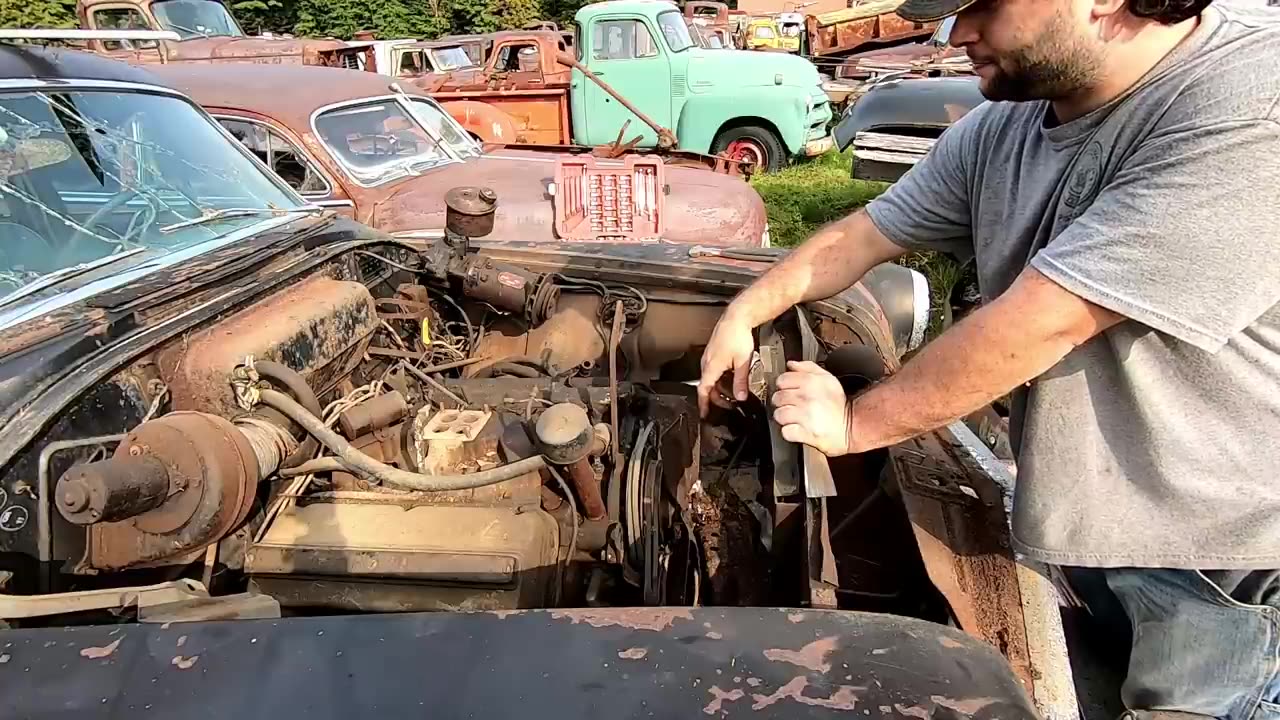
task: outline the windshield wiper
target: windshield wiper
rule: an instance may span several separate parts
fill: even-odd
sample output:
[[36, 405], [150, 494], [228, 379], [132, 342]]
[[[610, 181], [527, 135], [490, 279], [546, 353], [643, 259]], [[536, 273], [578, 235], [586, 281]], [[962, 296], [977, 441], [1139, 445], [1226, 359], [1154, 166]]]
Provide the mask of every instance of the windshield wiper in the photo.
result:
[[102, 257], [92, 261], [65, 268], [46, 274], [0, 298], [0, 308], [6, 307], [34, 294], [70, 279], [115, 263], [120, 260], [143, 252], [148, 248], [138, 247], [126, 251]]
[[228, 208], [220, 209], [202, 216], [161, 227], [158, 232], [167, 234], [185, 228], [232, 218], [251, 217], [264, 215], [277, 216], [284, 216], [294, 213], [302, 213], [311, 214], [325, 211], [325, 208], [317, 206], [304, 206], [296, 208]]

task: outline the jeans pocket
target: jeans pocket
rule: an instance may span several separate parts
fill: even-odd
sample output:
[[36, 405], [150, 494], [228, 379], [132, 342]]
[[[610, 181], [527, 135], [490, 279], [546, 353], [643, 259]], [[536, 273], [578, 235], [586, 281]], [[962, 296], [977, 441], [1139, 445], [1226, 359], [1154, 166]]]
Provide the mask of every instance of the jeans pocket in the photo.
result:
[[1268, 618], [1275, 620], [1280, 611], [1273, 607], [1266, 605], [1259, 605], [1241, 602], [1232, 597], [1216, 583], [1200, 570], [1193, 570], [1189, 573], [1197, 579], [1202, 587], [1199, 588], [1205, 599], [1217, 603], [1223, 607], [1257, 612]]

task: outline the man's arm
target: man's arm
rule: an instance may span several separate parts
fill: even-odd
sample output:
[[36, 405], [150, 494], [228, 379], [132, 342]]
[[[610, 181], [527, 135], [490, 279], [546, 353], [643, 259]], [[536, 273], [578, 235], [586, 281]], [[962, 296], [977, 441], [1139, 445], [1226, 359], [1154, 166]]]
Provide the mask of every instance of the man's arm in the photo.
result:
[[797, 304], [831, 297], [851, 286], [876, 265], [900, 256], [907, 251], [886, 238], [864, 212], [860, 211], [820, 230], [773, 267], [733, 300], [718, 323], [702, 359], [702, 377], [698, 387], [699, 405], [704, 418], [712, 401], [719, 401], [716, 385], [724, 373], [733, 371], [733, 395], [739, 401], [746, 400], [749, 366], [754, 346], [752, 330]]
[[836, 378], [811, 363], [792, 363], [791, 370], [780, 377], [774, 398], [775, 414], [786, 440], [808, 444], [830, 455], [863, 452], [897, 443], [947, 424], [978, 409], [1049, 370], [1075, 348], [1125, 318], [1116, 313], [1089, 302], [1063, 288], [1033, 268], [1027, 268], [1004, 294], [931, 342], [900, 371], [856, 398], [846, 399]]

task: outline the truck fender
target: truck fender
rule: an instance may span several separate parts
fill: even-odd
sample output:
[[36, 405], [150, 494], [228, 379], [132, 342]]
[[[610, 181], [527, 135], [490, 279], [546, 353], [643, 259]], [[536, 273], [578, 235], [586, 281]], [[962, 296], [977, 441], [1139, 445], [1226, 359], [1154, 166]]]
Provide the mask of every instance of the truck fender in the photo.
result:
[[[708, 153], [716, 137], [725, 127], [739, 125], [772, 126], [789, 153], [798, 155], [804, 147], [807, 132], [805, 98], [798, 88], [794, 96], [779, 98], [779, 88], [772, 86], [759, 88], [736, 88], [733, 97], [718, 94], [690, 96], [681, 109], [676, 133], [683, 149], [704, 153]], [[744, 107], [753, 111], [748, 115], [743, 114]]]
[[471, 100], [441, 101], [446, 111], [471, 134], [484, 143], [509, 144], [517, 142], [518, 130], [516, 123], [508, 114], [489, 104]]
[[874, 86], [848, 108], [832, 133], [838, 148], [843, 151], [852, 143], [857, 133], [888, 127], [912, 127], [937, 129], [939, 133], [986, 100], [978, 88], [977, 78], [916, 78], [887, 81]]

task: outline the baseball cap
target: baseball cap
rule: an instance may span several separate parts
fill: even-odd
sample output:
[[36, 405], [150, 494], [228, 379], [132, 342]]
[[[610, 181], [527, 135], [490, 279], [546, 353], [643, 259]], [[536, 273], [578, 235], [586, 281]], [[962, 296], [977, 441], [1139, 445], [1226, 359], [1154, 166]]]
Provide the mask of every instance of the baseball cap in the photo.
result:
[[930, 22], [939, 20], [958, 13], [978, 1], [976, 0], [904, 0], [896, 10], [897, 14], [904, 19], [916, 22]]

